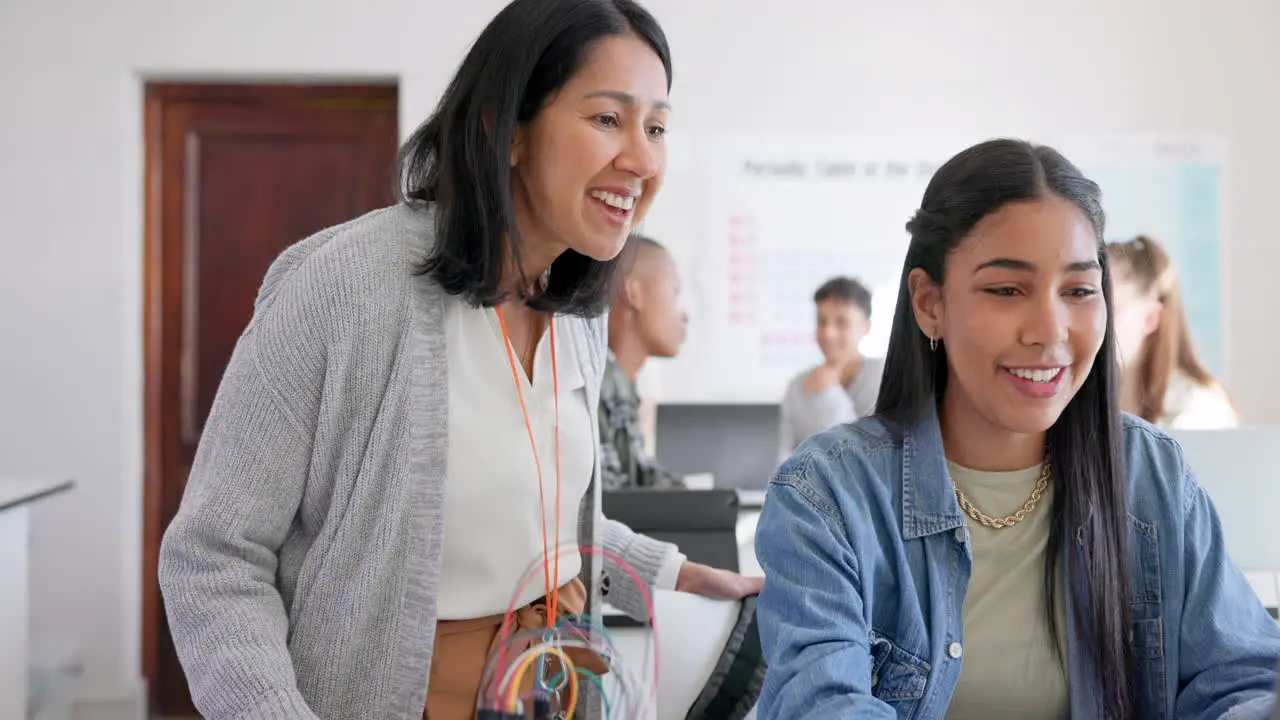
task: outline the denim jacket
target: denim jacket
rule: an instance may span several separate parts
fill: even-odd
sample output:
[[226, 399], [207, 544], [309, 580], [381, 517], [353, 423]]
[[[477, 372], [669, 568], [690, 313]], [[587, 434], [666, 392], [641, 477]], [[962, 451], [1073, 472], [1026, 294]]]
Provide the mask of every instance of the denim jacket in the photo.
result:
[[[760, 720], [807, 720], [857, 718], [944, 718], [963, 663], [964, 635], [961, 614], [972, 565], [966, 523], [951, 487], [936, 413], [931, 411], [914, 426], [898, 429], [875, 416], [835, 427], [810, 438], [779, 468], [770, 485], [756, 534], [757, 555], [767, 578], [758, 606], [760, 635], [769, 667], [759, 705]], [[1129, 488], [1128, 536], [1132, 587], [1132, 630], [1137, 718], [1268, 718], [1272, 707], [1280, 649], [1280, 630], [1227, 554], [1216, 510], [1186, 464], [1177, 442], [1136, 417], [1124, 416], [1123, 441]], [[1102, 718], [1096, 682], [1069, 621], [1067, 662], [1072, 718]]]

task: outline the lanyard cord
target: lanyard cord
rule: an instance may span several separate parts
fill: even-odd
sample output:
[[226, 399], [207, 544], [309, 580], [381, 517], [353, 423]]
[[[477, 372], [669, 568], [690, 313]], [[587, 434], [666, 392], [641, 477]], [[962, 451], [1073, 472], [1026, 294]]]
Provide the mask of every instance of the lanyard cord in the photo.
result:
[[[529, 436], [538, 480], [540, 515], [542, 531], [544, 581], [546, 590], [545, 600], [548, 628], [556, 624], [556, 612], [558, 605], [558, 589], [560, 542], [561, 477], [558, 375], [554, 318], [548, 320], [554, 402], [554, 451], [556, 488], [555, 499], [555, 534], [554, 538], [555, 554], [551, 555], [548, 548], [545, 494], [543, 476], [537, 444], [519, 376], [515, 355], [501, 308], [495, 307], [507, 352], [514, 382]], [[553, 571], [553, 562], [555, 582], [552, 581]]]

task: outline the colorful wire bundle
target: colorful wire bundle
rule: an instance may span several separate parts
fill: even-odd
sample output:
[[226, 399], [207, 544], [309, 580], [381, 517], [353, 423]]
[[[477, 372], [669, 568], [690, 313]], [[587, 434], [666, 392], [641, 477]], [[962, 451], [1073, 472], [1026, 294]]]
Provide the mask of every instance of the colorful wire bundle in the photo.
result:
[[[606, 702], [606, 713], [613, 706], [599, 677], [575, 665], [565, 648], [581, 648], [598, 657], [615, 677], [621, 699], [637, 705], [636, 712], [628, 711], [627, 718], [644, 717], [644, 706], [640, 704], [639, 684], [628, 671], [602, 624], [597, 632], [589, 620], [559, 619], [559, 583], [559, 564], [562, 551], [595, 553], [613, 562], [630, 575], [642, 593], [653, 629], [650, 641], [654, 647], [654, 672], [648, 697], [656, 706], [657, 659], [653, 604], [646, 587], [634, 569], [621, 558], [602, 550], [590, 548], [561, 549], [561, 454], [559, 412], [559, 388], [554, 317], [548, 323], [555, 416], [554, 466], [555, 474], [555, 509], [554, 554], [548, 547], [546, 500], [542, 462], [520, 379], [520, 372], [501, 307], [494, 307], [502, 331], [513, 381], [528, 433], [538, 483], [543, 552], [540, 560], [546, 591], [544, 598], [547, 628], [528, 633], [514, 633], [516, 607], [536, 573], [537, 564], [522, 579], [502, 624], [498, 640], [498, 649], [487, 664], [477, 699], [477, 717], [482, 719], [507, 720], [528, 717], [526, 702], [532, 701], [533, 720], [550, 720], [554, 705], [557, 716], [572, 718], [579, 699], [579, 675], [587, 676], [599, 685]], [[554, 658], [562, 666], [551, 684], [547, 682], [547, 656]], [[522, 696], [520, 692], [534, 664], [532, 690]], [[506, 663], [513, 648], [525, 647], [513, 661]], [[560, 702], [565, 689], [568, 697]]]
[[[616, 646], [602, 622], [587, 615], [547, 615], [547, 628], [519, 629], [516, 620], [517, 604], [539, 569], [548, 563], [543, 558], [526, 573], [515, 593], [499, 633], [498, 644], [486, 667], [478, 696], [478, 716], [488, 718], [528, 718], [531, 710], [534, 720], [559, 716], [572, 719], [582, 695], [579, 683], [583, 678], [595, 685], [604, 701], [605, 717], [640, 718], [649, 717], [656, 707], [656, 691], [659, 663], [657, 648], [657, 629], [652, 598], [637, 572], [622, 558], [598, 548], [563, 548], [564, 553], [576, 552], [597, 555], [615, 564], [630, 576], [640, 590], [650, 619], [652, 634], [646, 643], [643, 666], [652, 670], [652, 676], [638, 677]], [[607, 692], [604, 679], [587, 669], [576, 666], [567, 650], [583, 649], [599, 658], [613, 677], [614, 693]], [[654, 657], [651, 669], [647, 659], [651, 651]]]

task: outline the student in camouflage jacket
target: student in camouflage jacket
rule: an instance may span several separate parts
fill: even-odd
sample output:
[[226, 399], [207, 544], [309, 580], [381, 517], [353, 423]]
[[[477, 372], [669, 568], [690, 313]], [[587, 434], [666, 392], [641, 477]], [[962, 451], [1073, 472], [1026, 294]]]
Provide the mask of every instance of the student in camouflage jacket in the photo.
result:
[[661, 244], [644, 236], [633, 234], [623, 255], [624, 273], [613, 296], [609, 319], [609, 338], [610, 354], [601, 391], [599, 414], [602, 474], [605, 489], [684, 487], [678, 476], [662, 467], [646, 451], [639, 416], [640, 401], [634, 380], [649, 357], [675, 357], [685, 337], [687, 316], [680, 304], [680, 279], [673, 259]]

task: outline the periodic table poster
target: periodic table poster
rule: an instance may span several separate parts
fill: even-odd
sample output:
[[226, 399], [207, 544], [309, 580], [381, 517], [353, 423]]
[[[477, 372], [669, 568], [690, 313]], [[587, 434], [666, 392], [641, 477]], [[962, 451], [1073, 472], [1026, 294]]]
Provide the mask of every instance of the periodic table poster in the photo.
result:
[[[981, 139], [928, 138], [874, 139], [775, 136], [723, 137], [700, 144], [696, 162], [703, 179], [703, 224], [693, 283], [699, 328], [682, 354], [695, 362], [677, 361], [665, 372], [660, 394], [666, 402], [776, 402], [792, 376], [821, 360], [814, 339], [813, 291], [826, 279], [841, 274], [856, 277], [873, 292], [872, 329], [861, 350], [871, 357], [885, 354], [908, 237], [905, 228], [935, 170], [951, 155]], [[1109, 222], [1108, 239], [1122, 239], [1142, 231], [1165, 241], [1180, 268], [1194, 335], [1213, 371], [1223, 370], [1219, 244], [1222, 233], [1223, 148], [1219, 142], [1191, 139], [1123, 138], [1050, 141], [1102, 185]]]

